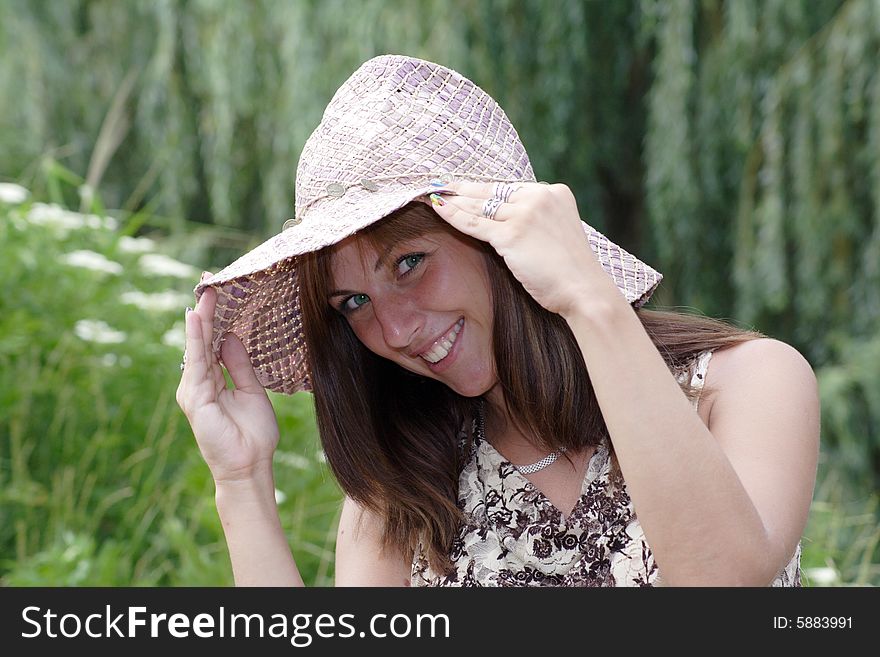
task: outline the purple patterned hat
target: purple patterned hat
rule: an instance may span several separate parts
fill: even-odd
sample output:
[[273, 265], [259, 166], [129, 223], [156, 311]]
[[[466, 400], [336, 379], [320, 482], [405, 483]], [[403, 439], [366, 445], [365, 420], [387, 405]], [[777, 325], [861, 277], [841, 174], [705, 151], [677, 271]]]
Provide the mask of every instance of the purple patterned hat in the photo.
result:
[[[432, 180], [483, 182], [535, 182], [527, 153], [505, 113], [488, 94], [460, 74], [437, 64], [405, 56], [387, 55], [368, 60], [339, 88], [326, 109], [321, 122], [305, 144], [297, 169], [295, 218], [286, 221], [282, 231], [194, 288], [198, 298], [209, 285], [217, 290], [212, 346], [218, 357], [224, 336], [230, 331], [241, 340], [249, 354], [259, 380], [266, 389], [289, 394], [309, 388], [305, 342], [302, 334], [296, 265], [297, 256], [332, 245], [435, 190]], [[663, 276], [584, 223], [585, 234], [602, 265], [631, 304], [637, 307], [646, 302]]]

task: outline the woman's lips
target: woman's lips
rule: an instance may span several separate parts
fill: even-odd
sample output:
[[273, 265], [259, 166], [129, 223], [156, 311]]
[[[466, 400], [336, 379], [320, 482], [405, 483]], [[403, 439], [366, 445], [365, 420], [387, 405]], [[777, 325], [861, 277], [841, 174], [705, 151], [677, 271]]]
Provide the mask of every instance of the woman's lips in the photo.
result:
[[438, 339], [427, 349], [420, 354], [420, 357], [432, 364], [438, 363], [446, 357], [451, 350], [456, 341], [464, 321], [461, 317], [446, 333]]
[[439, 361], [432, 363], [423, 357], [430, 370], [435, 373], [440, 373], [450, 368], [455, 362], [459, 353], [464, 331], [464, 318], [461, 318], [451, 330], [433, 346], [429, 353], [438, 353], [437, 349], [438, 343], [442, 343], [445, 338], [452, 332], [456, 333], [455, 339], [448, 350], [444, 347], [440, 346], [440, 351], [447, 351], [446, 355], [442, 357]]

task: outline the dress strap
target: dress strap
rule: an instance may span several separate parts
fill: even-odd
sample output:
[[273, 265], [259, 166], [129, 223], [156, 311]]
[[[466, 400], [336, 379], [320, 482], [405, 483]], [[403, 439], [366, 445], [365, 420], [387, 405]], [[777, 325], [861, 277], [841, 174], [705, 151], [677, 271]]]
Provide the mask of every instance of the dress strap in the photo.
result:
[[699, 390], [699, 395], [695, 402], [695, 407], [698, 407], [702, 395], [702, 391], [704, 386], [709, 362], [713, 353], [711, 350], [706, 350], [698, 355], [695, 359], [691, 381], [691, 386]]

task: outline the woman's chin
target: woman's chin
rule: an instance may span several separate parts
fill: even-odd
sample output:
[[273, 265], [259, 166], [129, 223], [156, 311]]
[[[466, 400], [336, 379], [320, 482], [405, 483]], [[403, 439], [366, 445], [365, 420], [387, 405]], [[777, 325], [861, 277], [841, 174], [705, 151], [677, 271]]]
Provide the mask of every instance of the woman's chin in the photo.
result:
[[489, 392], [497, 385], [497, 380], [490, 380], [481, 381], [475, 378], [468, 381], [460, 383], [454, 382], [447, 382], [447, 386], [451, 388], [456, 393], [464, 397], [473, 398], [479, 397], [485, 395]]

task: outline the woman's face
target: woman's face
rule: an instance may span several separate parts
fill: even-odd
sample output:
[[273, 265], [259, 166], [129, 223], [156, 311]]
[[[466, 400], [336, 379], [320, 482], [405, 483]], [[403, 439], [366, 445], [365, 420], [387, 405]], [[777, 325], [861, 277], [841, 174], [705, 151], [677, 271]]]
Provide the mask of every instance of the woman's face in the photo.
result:
[[444, 232], [435, 232], [394, 244], [384, 253], [378, 252], [356, 235], [341, 242], [334, 250], [331, 262], [333, 286], [327, 301], [344, 315], [358, 338], [372, 352], [414, 373], [440, 381], [463, 396], [474, 397], [485, 393], [497, 383], [492, 347], [493, 311], [489, 276], [482, 251], [465, 238]]

